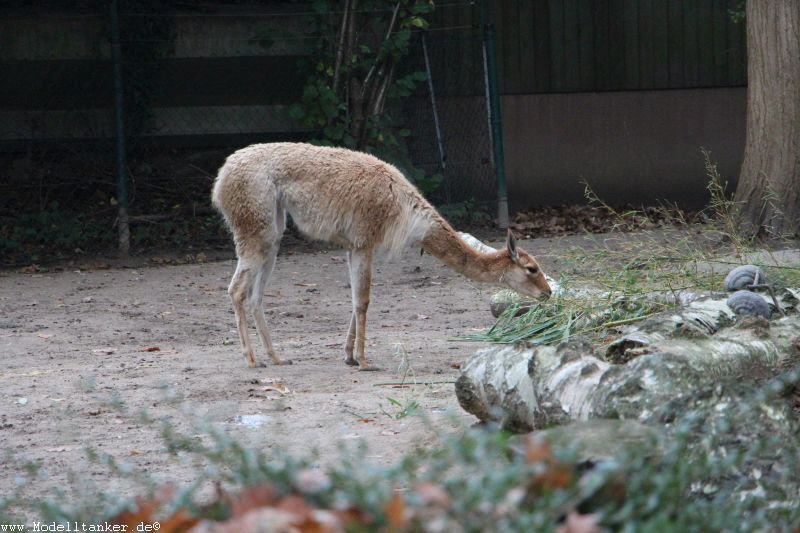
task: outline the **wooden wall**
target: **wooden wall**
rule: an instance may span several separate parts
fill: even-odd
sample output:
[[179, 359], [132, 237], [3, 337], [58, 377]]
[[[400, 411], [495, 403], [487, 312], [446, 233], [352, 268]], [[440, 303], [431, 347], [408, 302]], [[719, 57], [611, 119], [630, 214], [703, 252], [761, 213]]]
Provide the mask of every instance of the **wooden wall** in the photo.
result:
[[[489, 17], [497, 32], [501, 93], [518, 94], [742, 86], [746, 84], [745, 23], [733, 21], [730, 12], [737, 4], [737, 0], [489, 0]], [[435, 15], [433, 32], [480, 35], [478, 4], [443, 2]], [[475, 73], [474, 54], [465, 40], [459, 61], [452, 61], [449, 75], [455, 79], [454, 86], [468, 86]]]

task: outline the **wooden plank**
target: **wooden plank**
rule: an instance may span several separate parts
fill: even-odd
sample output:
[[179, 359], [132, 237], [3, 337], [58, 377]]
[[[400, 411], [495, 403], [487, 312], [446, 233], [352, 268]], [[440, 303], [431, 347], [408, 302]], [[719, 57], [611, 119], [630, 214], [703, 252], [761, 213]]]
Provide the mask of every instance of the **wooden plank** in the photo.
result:
[[698, 27], [699, 23], [698, 16], [698, 2], [706, 0], [683, 0], [683, 12], [684, 76], [684, 87], [697, 87], [699, 84], [699, 35]]
[[565, 90], [570, 91], [577, 91], [581, 89], [580, 82], [580, 60], [579, 47], [580, 29], [578, 13], [578, 0], [563, 0], [564, 12], [564, 51], [565, 73]]
[[520, 93], [530, 93], [535, 92], [535, 80], [537, 68], [534, 40], [535, 31], [533, 2], [529, 0], [519, 1], [519, 8], [518, 12], [519, 22], [520, 88]]
[[[729, 21], [728, 28], [728, 59], [727, 61], [729, 73], [728, 75], [729, 85], [743, 85], [747, 83], [746, 68], [745, 22], [741, 21], [737, 22]], [[728, 9], [738, 9], [738, 0], [728, 0]]]
[[699, 54], [698, 67], [698, 81], [700, 86], [709, 87], [714, 85], [714, 75], [713, 28], [713, 12], [712, 5], [714, 0], [700, 0], [698, 4], [698, 50]]
[[551, 61], [551, 90], [562, 93], [565, 89], [565, 78], [564, 27], [563, 4], [561, 0], [549, 0], [550, 49]]
[[625, 79], [624, 88], [630, 90], [639, 89], [639, 56], [638, 52], [639, 46], [638, 14], [639, 4], [638, 0], [624, 0], [622, 17], [623, 21], [624, 45]]
[[669, 87], [669, 66], [668, 43], [668, 2], [664, 0], [656, 0], [651, 3], [652, 34], [653, 50], [653, 83], [655, 88], [663, 89]]
[[595, 31], [594, 35], [595, 57], [595, 90], [609, 90], [611, 86], [611, 74], [609, 52], [609, 0], [598, 0], [593, 3], [594, 7], [594, 11]]
[[667, 46], [669, 66], [669, 81], [668, 86], [672, 88], [680, 88], [684, 86], [684, 63], [683, 16], [682, 1], [672, 0], [668, 4], [668, 38]]
[[727, 10], [726, 1], [715, 0], [712, 2], [713, 16], [713, 54], [714, 58], [713, 81], [716, 86], [725, 86], [729, 84], [728, 69], [727, 65], [729, 53], [727, 39], [727, 25], [731, 22]]
[[639, 25], [639, 89], [652, 89], [654, 86], [654, 74], [655, 70], [654, 61], [653, 23], [652, 0], [640, 0], [639, 13], [638, 21]]
[[608, 56], [610, 68], [610, 82], [609, 89], [616, 90], [621, 90], [625, 88], [625, 31], [623, 15], [624, 7], [624, 0], [610, 0], [609, 9], [608, 41], [609, 45], [608, 50]]
[[[451, 89], [458, 95], [471, 94], [482, 94], [484, 90], [484, 85], [482, 77], [483, 69], [482, 53], [475, 54], [473, 38], [460, 30], [444, 33], [446, 51], [444, 69], [454, 69], [455, 75], [452, 79]], [[456, 13], [453, 23], [453, 27], [462, 27], [471, 25], [478, 14], [464, 4], [456, 7]], [[452, 61], [452, 57], [458, 57], [462, 59], [457, 62]], [[476, 39], [480, 40], [481, 32]], [[476, 76], [477, 72], [481, 76]]]
[[580, 75], [580, 90], [585, 91], [590, 91], [595, 90], [594, 65], [595, 58], [594, 37], [594, 17], [593, 2], [590, 0], [580, 0], [578, 3], [578, 14], [579, 36], [578, 49], [580, 65], [579, 71]]
[[536, 70], [535, 73], [534, 86], [535, 92], [549, 92], [551, 88], [552, 57], [550, 43], [550, 12], [548, 0], [537, 0], [533, 2], [534, 6], [534, 50]]
[[506, 78], [509, 85], [505, 92], [508, 94], [518, 94], [522, 92], [521, 79], [521, 65], [520, 48], [521, 24], [519, 17], [519, 6], [525, 0], [505, 0], [507, 1], [498, 3], [502, 8], [503, 13], [502, 17], [505, 36], [506, 60]]
[[499, 87], [500, 94], [514, 93], [515, 87], [515, 78], [517, 67], [514, 62], [518, 60], [517, 45], [513, 25], [507, 25], [507, 13], [510, 7], [516, 7], [517, 0], [502, 2], [488, 2], [489, 20], [494, 26], [496, 39]]

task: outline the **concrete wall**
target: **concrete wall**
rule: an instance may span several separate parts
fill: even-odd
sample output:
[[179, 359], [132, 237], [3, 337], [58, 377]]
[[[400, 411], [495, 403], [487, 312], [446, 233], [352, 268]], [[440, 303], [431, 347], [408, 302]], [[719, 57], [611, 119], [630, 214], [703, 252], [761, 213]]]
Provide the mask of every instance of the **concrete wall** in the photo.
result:
[[732, 191], [742, 161], [745, 136], [746, 87], [702, 89], [560, 94], [505, 95], [501, 98], [506, 169], [511, 210], [538, 205], [582, 202], [584, 187], [580, 181], [587, 181], [599, 195], [616, 203], [633, 202], [653, 202], [664, 199], [678, 202], [689, 207], [702, 207], [706, 201], [706, 178], [700, 146], [709, 150]]

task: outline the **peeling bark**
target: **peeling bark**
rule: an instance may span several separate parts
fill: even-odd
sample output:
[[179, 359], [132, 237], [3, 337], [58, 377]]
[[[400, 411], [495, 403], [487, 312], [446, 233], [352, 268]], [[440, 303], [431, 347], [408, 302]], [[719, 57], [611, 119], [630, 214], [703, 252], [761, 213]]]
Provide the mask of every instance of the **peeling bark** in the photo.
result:
[[[492, 347], [479, 351], [467, 361], [456, 384], [457, 397], [462, 407], [482, 420], [498, 422], [509, 430], [522, 432], [575, 420], [598, 418], [635, 419], [645, 423], [661, 407], [677, 397], [690, 395], [700, 387], [726, 380], [758, 380], [794, 366], [798, 358], [794, 344], [800, 336], [800, 318], [796, 313], [771, 322], [751, 323], [749, 327], [733, 326], [735, 317], [722, 298], [694, 301], [681, 310], [652, 317], [635, 327], [631, 327], [601, 354], [588, 344], [572, 342], [556, 347], [549, 346], [533, 348], [522, 346]], [[796, 311], [796, 300], [788, 290], [783, 305]]]

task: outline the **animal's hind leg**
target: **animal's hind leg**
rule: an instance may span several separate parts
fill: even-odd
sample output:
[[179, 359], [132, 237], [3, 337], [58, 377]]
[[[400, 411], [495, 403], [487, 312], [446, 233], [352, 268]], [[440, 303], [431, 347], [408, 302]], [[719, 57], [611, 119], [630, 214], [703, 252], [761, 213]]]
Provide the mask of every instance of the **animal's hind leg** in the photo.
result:
[[356, 328], [356, 313], [352, 312], [349, 328], [346, 339], [345, 348], [345, 364], [352, 366], [356, 366], [359, 364], [353, 356], [354, 351]]
[[278, 241], [275, 241], [266, 253], [265, 261], [260, 271], [257, 276], [257, 282], [253, 285], [252, 304], [252, 310], [254, 317], [257, 331], [268, 355], [274, 363], [278, 365], [285, 364], [291, 364], [291, 360], [283, 360], [278, 357], [272, 344], [262, 305], [262, 300], [264, 291], [264, 287], [270, 276], [274, 267], [278, 250]]
[[240, 257], [234, 274], [228, 289], [235, 315], [241, 348], [250, 368], [260, 366], [254, 356], [247, 329], [247, 310], [256, 281], [256, 277], [260, 270], [263, 259]]

